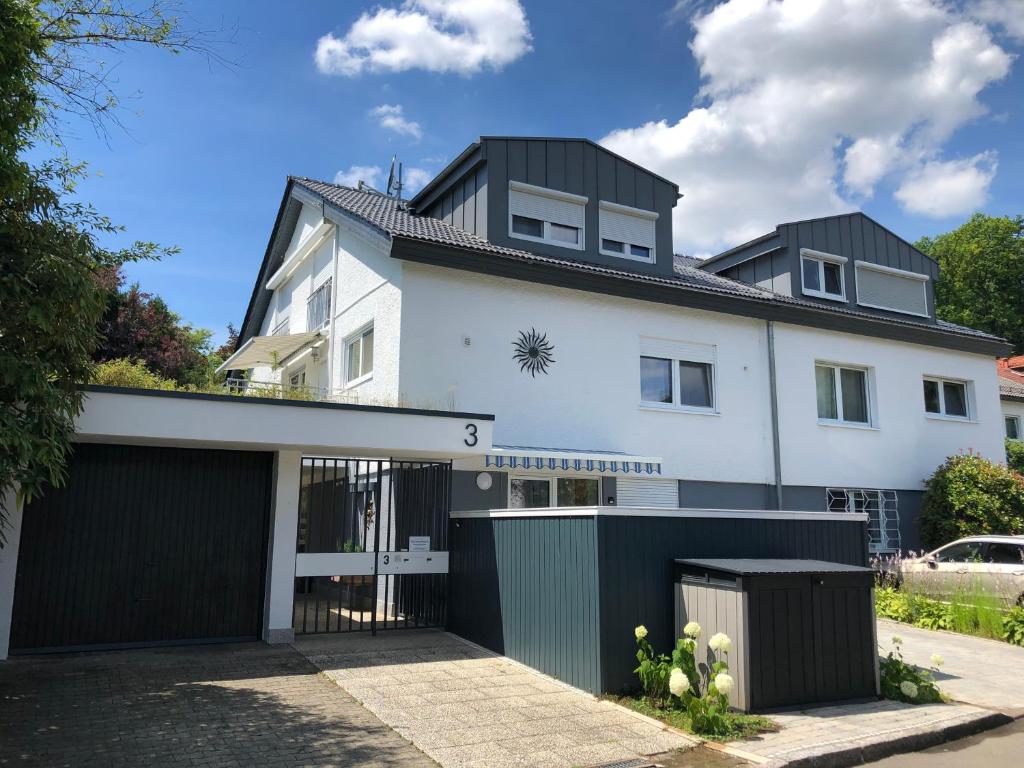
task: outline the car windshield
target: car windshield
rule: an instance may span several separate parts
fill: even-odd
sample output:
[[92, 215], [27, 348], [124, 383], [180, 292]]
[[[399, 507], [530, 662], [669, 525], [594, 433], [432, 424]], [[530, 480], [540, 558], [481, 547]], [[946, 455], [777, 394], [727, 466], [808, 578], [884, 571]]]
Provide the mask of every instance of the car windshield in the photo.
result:
[[934, 556], [936, 561], [941, 563], [948, 562], [982, 562], [982, 557], [981, 552], [984, 544], [980, 542], [958, 542], [943, 548], [935, 552]]

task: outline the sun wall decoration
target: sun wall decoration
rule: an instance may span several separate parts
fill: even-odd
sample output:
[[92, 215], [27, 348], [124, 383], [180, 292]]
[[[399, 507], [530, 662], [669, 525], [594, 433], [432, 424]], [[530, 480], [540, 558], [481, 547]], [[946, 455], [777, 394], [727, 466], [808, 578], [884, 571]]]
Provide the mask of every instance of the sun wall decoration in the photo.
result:
[[535, 377], [539, 373], [547, 374], [549, 366], [555, 362], [552, 356], [554, 349], [553, 345], [548, 341], [545, 334], [538, 334], [536, 330], [532, 328], [529, 332], [520, 331], [518, 339], [513, 344], [515, 361], [519, 363], [521, 371], [530, 373], [531, 377]]

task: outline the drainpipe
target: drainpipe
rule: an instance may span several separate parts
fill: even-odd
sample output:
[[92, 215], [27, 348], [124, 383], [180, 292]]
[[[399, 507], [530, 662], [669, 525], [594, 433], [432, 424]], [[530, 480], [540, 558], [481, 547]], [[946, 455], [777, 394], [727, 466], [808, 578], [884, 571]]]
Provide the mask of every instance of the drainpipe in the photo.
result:
[[[328, 363], [328, 369], [325, 395], [329, 399], [333, 396], [335, 372], [336, 340], [336, 322], [338, 282], [338, 224], [334, 223], [332, 235], [332, 249], [331, 253], [332, 263], [332, 275], [331, 302], [329, 314]], [[324, 205], [323, 218], [326, 218]]]
[[779, 510], [783, 509], [783, 487], [781, 469], [781, 452], [779, 426], [777, 380], [776, 369], [774, 321], [766, 320], [770, 404], [772, 435], [772, 442], [774, 469], [775, 501], [775, 509]]

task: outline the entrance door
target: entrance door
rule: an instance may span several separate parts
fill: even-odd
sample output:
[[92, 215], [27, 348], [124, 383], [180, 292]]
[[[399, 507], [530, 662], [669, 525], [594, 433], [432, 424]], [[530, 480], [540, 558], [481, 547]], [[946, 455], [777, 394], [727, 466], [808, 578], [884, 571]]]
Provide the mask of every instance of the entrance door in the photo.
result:
[[24, 509], [11, 635], [11, 652], [19, 653], [253, 639], [260, 636], [273, 458], [267, 453], [77, 443], [70, 461], [66, 486], [48, 491]]
[[447, 542], [451, 463], [386, 460], [304, 458], [301, 482], [293, 626], [297, 634], [443, 626], [445, 621], [448, 562]]

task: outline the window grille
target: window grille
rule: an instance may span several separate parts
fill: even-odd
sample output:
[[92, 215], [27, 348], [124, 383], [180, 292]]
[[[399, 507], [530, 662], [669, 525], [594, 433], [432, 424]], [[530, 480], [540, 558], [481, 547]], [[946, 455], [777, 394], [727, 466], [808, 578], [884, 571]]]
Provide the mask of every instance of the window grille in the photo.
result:
[[837, 512], [864, 513], [868, 514], [868, 533], [869, 551], [874, 554], [897, 552], [901, 549], [901, 540], [899, 527], [898, 498], [896, 491], [846, 488], [827, 488], [826, 493], [828, 511]]
[[329, 279], [313, 292], [307, 303], [307, 331], [317, 330], [326, 324], [329, 320], [331, 297], [331, 290], [332, 280]]

